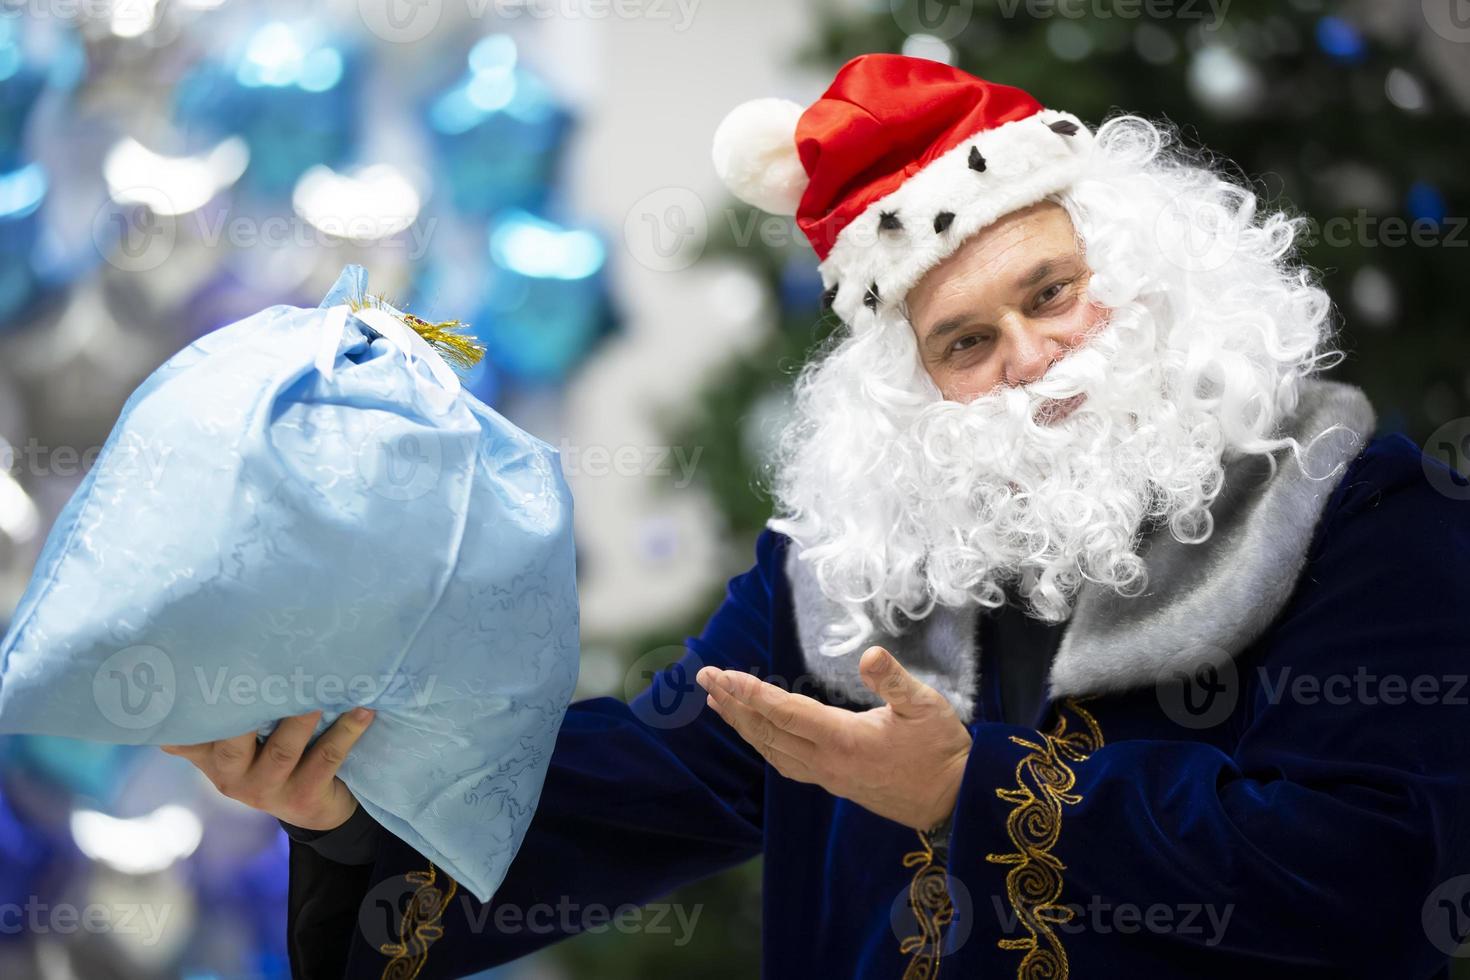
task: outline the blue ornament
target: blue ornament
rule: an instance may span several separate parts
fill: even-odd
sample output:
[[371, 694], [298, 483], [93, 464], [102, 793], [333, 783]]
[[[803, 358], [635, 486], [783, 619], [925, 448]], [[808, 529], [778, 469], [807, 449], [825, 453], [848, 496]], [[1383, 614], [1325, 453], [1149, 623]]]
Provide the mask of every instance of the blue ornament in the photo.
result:
[[250, 150], [250, 162], [242, 180], [243, 188], [266, 197], [288, 197], [298, 178], [313, 165], [338, 165], [350, 155], [359, 136], [356, 121], [357, 60], [352, 51], [279, 20], [263, 24], [244, 40], [238, 53], [224, 63], [206, 62], [187, 75], [175, 89], [174, 117], [179, 124], [194, 128], [211, 140], [236, 133], [244, 138]]
[[[57, 849], [54, 840], [38, 827], [34, 827], [12, 808], [6, 798], [4, 789], [0, 787], [0, 866], [6, 870], [0, 877], [0, 908], [23, 909], [36, 898], [45, 871], [55, 858]], [[0, 941], [34, 941], [34, 936], [28, 929], [0, 929]]]
[[27, 121], [45, 86], [45, 74], [35, 65], [27, 62], [16, 24], [18, 17], [0, 17], [0, 170], [10, 171], [21, 163], [23, 137]]
[[506, 35], [490, 35], [476, 44], [469, 56], [469, 69], [460, 81], [431, 101], [426, 113], [434, 138], [437, 161], [454, 207], [465, 213], [486, 216], [508, 207], [539, 209], [550, 199], [550, 180], [556, 171], [571, 119], [539, 77], [516, 64], [515, 42]]
[[39, 237], [39, 210], [47, 192], [48, 180], [45, 172], [39, 163], [31, 163], [0, 174], [0, 331], [19, 322], [23, 314], [30, 309], [42, 290], [32, 257]]
[[567, 227], [516, 208], [495, 221], [490, 231], [488, 281], [479, 319], [471, 328], [487, 348], [487, 358], [510, 376], [528, 383], [563, 381], [611, 325], [605, 285], [606, 245], [590, 230]]
[[1359, 29], [1343, 18], [1332, 16], [1324, 16], [1318, 20], [1315, 33], [1319, 47], [1330, 56], [1337, 60], [1349, 62], [1359, 62], [1366, 54], [1366, 43]]
[[11, 749], [13, 765], [49, 784], [65, 790], [72, 795], [99, 802], [109, 799], [126, 773], [126, 764], [138, 751], [132, 747], [48, 736], [18, 736], [13, 739]]
[[1406, 207], [1413, 220], [1429, 220], [1437, 225], [1444, 222], [1448, 209], [1444, 196], [1436, 186], [1423, 181], [1416, 181], [1410, 186], [1406, 201]]
[[[475, 231], [471, 242], [461, 242], [460, 227], [448, 227], [455, 221], [451, 215], [440, 228], [434, 239], [435, 256], [416, 265], [406, 309], [431, 321], [453, 318], [456, 311], [474, 310], [481, 304], [484, 288], [477, 276], [465, 276], [465, 268], [477, 268], [483, 260], [484, 241], [483, 230]], [[503, 384], [500, 374], [488, 356], [468, 370], [457, 369], [464, 386], [485, 404], [493, 408], [499, 407]], [[466, 331], [477, 334], [479, 325], [474, 321], [462, 324]], [[472, 250], [460, 247], [467, 244]]]
[[815, 310], [820, 306], [823, 288], [814, 255], [807, 253], [798, 253], [788, 257], [781, 267], [778, 283], [779, 303], [783, 309], [801, 311]]

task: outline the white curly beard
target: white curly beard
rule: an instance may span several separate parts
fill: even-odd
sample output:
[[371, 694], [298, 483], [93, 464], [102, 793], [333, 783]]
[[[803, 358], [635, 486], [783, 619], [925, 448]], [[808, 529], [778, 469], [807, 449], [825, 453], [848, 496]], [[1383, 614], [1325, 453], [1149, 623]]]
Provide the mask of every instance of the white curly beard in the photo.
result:
[[[1075, 592], [1086, 578], [1126, 588], [1140, 583], [1143, 567], [1134, 549], [1146, 519], [1172, 519], [1181, 536], [1208, 534], [1208, 507], [1221, 488], [1223, 438], [1210, 413], [1184, 414], [1165, 394], [1148, 317], [1135, 309], [1114, 311], [1112, 321], [1030, 386], [995, 391], [966, 404], [942, 399], [933, 388], [911, 404], [890, 406], [886, 413], [890, 433], [883, 437], [839, 410], [807, 421], [804, 458], [787, 458], [782, 499], [802, 520], [776, 519], [770, 525], [809, 547], [801, 556], [827, 575], [831, 596], [855, 613], [855, 622], [828, 633], [836, 653], [856, 648], [866, 633], [874, 605], [887, 628], [928, 615], [935, 604], [1000, 606], [1006, 586], [1028, 601], [1032, 614], [1053, 621], [1067, 618]], [[860, 357], [834, 357], [820, 369], [807, 391], [861, 390], [872, 375]], [[1068, 398], [1077, 402], [1065, 416], [1047, 421], [1047, 413]], [[825, 399], [807, 399], [809, 411]]]

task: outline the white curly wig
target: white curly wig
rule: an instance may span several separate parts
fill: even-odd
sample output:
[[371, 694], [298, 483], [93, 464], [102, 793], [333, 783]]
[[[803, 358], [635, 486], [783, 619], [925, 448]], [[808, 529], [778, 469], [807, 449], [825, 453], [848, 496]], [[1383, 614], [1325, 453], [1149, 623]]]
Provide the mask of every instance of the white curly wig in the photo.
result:
[[[1067, 210], [1089, 269], [1088, 298], [1106, 310], [1106, 325], [1031, 385], [999, 388], [968, 403], [946, 400], [925, 371], [904, 303], [853, 330], [844, 326], [796, 378], [793, 416], [780, 435], [768, 478], [776, 509], [768, 526], [790, 537], [827, 595], [847, 611], [848, 621], [828, 626], [821, 651], [836, 656], [858, 649], [876, 621], [895, 634], [939, 605], [1001, 606], [1009, 586], [1035, 616], [1052, 622], [1068, 619], [1077, 590], [1088, 579], [1131, 596], [1147, 586], [1144, 565], [1135, 550], [1148, 522], [1164, 523], [1181, 542], [1203, 542], [1213, 532], [1209, 508], [1222, 488], [1226, 463], [1239, 454], [1274, 455], [1287, 448], [1300, 464], [1302, 445], [1276, 433], [1296, 407], [1302, 379], [1338, 363], [1331, 303], [1293, 248], [1305, 220], [1280, 211], [1259, 214], [1257, 195], [1179, 144], [1170, 126], [1123, 114], [1101, 124], [1083, 176], [1049, 199]], [[1060, 425], [1037, 425], [1034, 414], [1043, 401], [1080, 394], [1088, 396]]]

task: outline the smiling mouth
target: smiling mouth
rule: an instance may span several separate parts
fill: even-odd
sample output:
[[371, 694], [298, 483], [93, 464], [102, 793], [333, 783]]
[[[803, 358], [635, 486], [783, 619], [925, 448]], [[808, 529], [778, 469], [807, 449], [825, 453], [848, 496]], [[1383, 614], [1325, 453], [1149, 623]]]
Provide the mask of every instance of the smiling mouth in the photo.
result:
[[1036, 413], [1035, 422], [1040, 425], [1047, 425], [1052, 424], [1068, 417], [1086, 398], [1085, 394], [1080, 393], [1065, 399], [1049, 399], [1040, 406]]

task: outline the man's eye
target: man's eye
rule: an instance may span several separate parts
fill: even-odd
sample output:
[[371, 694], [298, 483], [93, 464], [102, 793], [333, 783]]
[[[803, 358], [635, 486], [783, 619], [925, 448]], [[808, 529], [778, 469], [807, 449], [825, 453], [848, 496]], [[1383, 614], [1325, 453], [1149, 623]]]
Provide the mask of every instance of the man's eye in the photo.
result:
[[1044, 305], [1056, 298], [1063, 292], [1068, 284], [1067, 282], [1056, 282], [1048, 286], [1037, 296], [1036, 305], [1039, 307]]
[[951, 348], [951, 352], [961, 352], [986, 341], [987, 338], [981, 335], [968, 335], [955, 341]]

